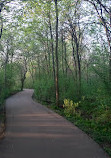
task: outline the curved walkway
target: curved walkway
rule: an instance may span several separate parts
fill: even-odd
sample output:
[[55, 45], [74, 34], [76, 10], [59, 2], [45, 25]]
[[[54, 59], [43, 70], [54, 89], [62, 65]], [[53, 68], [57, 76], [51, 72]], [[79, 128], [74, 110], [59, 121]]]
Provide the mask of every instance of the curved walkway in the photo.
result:
[[62, 117], [43, 106], [39, 104], [34, 102], [32, 99], [33, 90], [25, 90], [22, 92], [20, 92], [6, 100], [6, 110], [7, 122], [6, 127], [7, 125], [5, 137], [4, 139], [0, 141], [0, 158], [108, 158], [108, 157], [100, 147], [91, 139], [79, 129], [75, 126], [66, 120]]

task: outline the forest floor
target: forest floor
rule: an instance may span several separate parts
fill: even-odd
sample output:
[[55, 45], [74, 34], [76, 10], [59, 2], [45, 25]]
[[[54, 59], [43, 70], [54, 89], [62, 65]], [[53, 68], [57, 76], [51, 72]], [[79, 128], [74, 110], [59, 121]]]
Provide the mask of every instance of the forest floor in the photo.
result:
[[36, 157], [43, 158], [55, 158], [60, 157], [69, 158], [67, 157], [74, 158], [72, 157], [81, 158], [108, 158], [107, 154], [103, 151], [101, 147], [96, 143], [88, 136], [78, 128], [68, 121], [61, 116], [51, 110], [40, 104], [33, 101], [32, 98], [33, 90], [25, 90], [22, 92], [20, 92], [15, 95], [14, 95], [6, 100], [6, 128], [5, 137], [4, 139], [0, 141], [0, 156], [3, 158], [26, 158], [24, 157], [31, 158], [29, 157], [38, 158]]

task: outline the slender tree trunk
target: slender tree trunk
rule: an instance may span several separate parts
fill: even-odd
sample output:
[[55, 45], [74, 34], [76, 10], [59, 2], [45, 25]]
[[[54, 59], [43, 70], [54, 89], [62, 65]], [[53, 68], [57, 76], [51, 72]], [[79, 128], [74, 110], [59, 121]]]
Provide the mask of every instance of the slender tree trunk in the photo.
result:
[[7, 49], [5, 61], [4, 70], [4, 90], [7, 86], [7, 67], [9, 56], [9, 46], [8, 48], [9, 41], [7, 39]]
[[109, 59], [109, 80], [111, 84], [111, 46], [110, 44], [110, 48], [109, 52], [110, 50]]
[[89, 82], [89, 71], [88, 70], [89, 64], [87, 62], [86, 69], [86, 73], [87, 85]]
[[12, 37], [10, 38], [11, 42], [11, 78], [13, 74], [13, 64], [12, 66], [14, 54], [13, 42], [13, 38]]
[[21, 91], [23, 91], [24, 86], [25, 76], [21, 79]]
[[[4, 66], [4, 90], [7, 86], [6, 86], [7, 85], [7, 61], [5, 61], [5, 66]], [[6, 57], [7, 58], [7, 57]], [[7, 59], [6, 60], [7, 60]]]
[[56, 81], [56, 105], [59, 106], [59, 71], [58, 58], [58, 5], [57, 0], [55, 0], [55, 4], [56, 16], [56, 46], [55, 50], [56, 64], [56, 78], [55, 83]]
[[38, 65], [39, 77], [39, 81], [41, 77], [41, 73], [40, 62], [39, 55], [37, 59], [38, 59], [38, 63], [37, 61]]
[[72, 37], [72, 52], [74, 64], [75, 76], [75, 80], [77, 80], [77, 63], [75, 55], [75, 50], [73, 40], [73, 34]]
[[[98, 15], [99, 19], [100, 19], [103, 26], [105, 28], [107, 40], [108, 40], [109, 48], [110, 49], [109, 52], [109, 82], [111, 82], [111, 6], [109, 9], [103, 4], [101, 0], [94, 0], [96, 1], [92, 0], [94, 1], [88, 0], [84, 0], [90, 3], [92, 5], [93, 5]], [[105, 20], [104, 16], [106, 13], [106, 18], [108, 14], [109, 18], [109, 23], [108, 21], [109, 25], [107, 25], [107, 17]], [[104, 10], [104, 14], [103, 11], [102, 10]], [[101, 8], [101, 13], [100, 11]]]
[[47, 58], [48, 62], [47, 64], [48, 66], [48, 72], [50, 76], [51, 73], [50, 60], [50, 50], [49, 45], [48, 32], [47, 34], [47, 48], [48, 60]]
[[65, 59], [65, 71], [67, 77], [67, 54], [66, 43], [64, 41], [64, 47]]
[[[111, 84], [111, 33], [110, 35], [109, 40], [108, 44], [109, 42], [109, 48], [110, 49], [109, 52], [110, 50], [109, 54], [110, 52], [109, 59], [109, 80]], [[110, 8], [110, 27], [111, 25], [111, 6]]]
[[53, 72], [54, 84], [55, 82], [55, 67], [54, 54], [54, 50], [53, 39], [52, 28], [50, 16], [50, 11], [49, 13], [49, 24], [50, 30], [51, 42], [51, 46], [52, 58]]
[[3, 24], [1, 12], [2, 12], [3, 4], [1, 4], [0, 7], [0, 26], [1, 24], [0, 29], [0, 38], [1, 40], [3, 29]]
[[27, 68], [27, 63], [25, 58], [24, 60], [24, 66], [25, 67], [21, 68], [21, 91], [22, 91], [24, 87], [24, 83], [26, 78]]
[[62, 69], [64, 75], [64, 44], [63, 33], [62, 34], [61, 40], [62, 42]]
[[0, 38], [1, 40], [3, 29], [3, 23], [1, 19], [1, 25], [0, 34]]
[[31, 68], [29, 68], [29, 70], [32, 80], [33, 85], [34, 83], [34, 73], [33, 66], [33, 62], [31, 60]]
[[45, 51], [45, 55], [46, 67], [47, 73], [49, 76], [49, 68], [47, 56], [46, 52]]
[[79, 52], [79, 45], [76, 40], [76, 47], [77, 55], [78, 69], [78, 73], [79, 85], [78, 89], [79, 87], [79, 96], [81, 96], [81, 64]]

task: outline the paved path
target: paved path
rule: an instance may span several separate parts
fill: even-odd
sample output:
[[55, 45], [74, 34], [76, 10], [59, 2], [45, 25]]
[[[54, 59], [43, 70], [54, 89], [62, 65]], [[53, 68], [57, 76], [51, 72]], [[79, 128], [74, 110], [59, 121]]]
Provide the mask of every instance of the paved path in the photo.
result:
[[6, 102], [7, 122], [6, 135], [5, 139], [1, 140], [0, 143], [0, 158], [108, 158], [103, 151], [96, 143], [80, 130], [76, 127], [67, 121], [62, 117], [43, 106], [39, 104], [34, 102], [31, 97], [33, 93], [33, 90], [25, 90], [22, 92], [18, 93], [15, 95], [9, 98]]

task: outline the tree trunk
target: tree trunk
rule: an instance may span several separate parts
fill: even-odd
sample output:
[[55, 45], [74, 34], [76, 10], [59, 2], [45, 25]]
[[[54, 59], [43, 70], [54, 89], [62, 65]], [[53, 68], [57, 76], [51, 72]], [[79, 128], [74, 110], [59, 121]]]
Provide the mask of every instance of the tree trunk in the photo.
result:
[[79, 81], [78, 79], [79, 83], [78, 87], [79, 89], [78, 88], [79, 91], [79, 96], [81, 96], [81, 64], [79, 52], [79, 45], [77, 41], [76, 42], [76, 46], [77, 56], [78, 70], [78, 77]]
[[3, 29], [3, 23], [1, 19], [1, 23], [0, 34], [0, 38], [1, 40]]
[[24, 87], [24, 83], [26, 78], [27, 68], [27, 63], [25, 58], [24, 60], [24, 64], [22, 68], [21, 66], [21, 91], [22, 91]]
[[62, 71], [64, 75], [64, 44], [63, 35], [63, 31], [62, 33], [62, 38], [61, 36], [62, 46]]
[[[109, 48], [109, 82], [111, 82], [111, 7], [108, 7], [107, 9], [106, 5], [103, 5], [105, 4], [101, 2], [103, 1], [98, 0], [92, 1], [88, 0], [84, 0], [90, 3], [92, 5], [93, 5], [97, 13], [99, 18], [101, 21], [102, 26], [105, 28], [107, 40], [108, 40]], [[107, 15], [109, 15], [109, 20], [107, 23]], [[106, 18], [104, 18], [105, 16], [104, 15], [106, 14]], [[101, 8], [101, 13], [100, 11]], [[103, 12], [104, 9], [104, 14]], [[109, 22], [109, 26], [108, 24]]]
[[33, 61], [31, 61], [30, 64], [31, 64], [31, 68], [29, 68], [29, 70], [32, 80], [33, 85], [34, 83], [34, 71], [33, 67], [34, 69]]
[[38, 62], [38, 66], [39, 76], [39, 81], [41, 77], [41, 73], [40, 62], [39, 55], [38, 57], [37, 60], [38, 58], [37, 64]]
[[59, 106], [59, 71], [58, 58], [58, 7], [57, 0], [55, 0], [55, 4], [56, 16], [56, 46], [55, 50], [56, 64], [56, 78], [55, 80], [56, 84], [56, 105]]
[[64, 41], [64, 45], [65, 55], [65, 71], [67, 77], [67, 52], [66, 47], [66, 43]]
[[73, 40], [73, 35], [71, 35], [72, 37], [72, 52], [74, 64], [75, 75], [75, 79], [77, 82], [77, 62], [75, 56], [75, 52]]
[[25, 78], [24, 76], [21, 80], [21, 91], [23, 91]]
[[9, 58], [9, 46], [8, 48], [9, 41], [7, 39], [7, 49], [5, 61], [4, 70], [4, 90], [7, 86], [7, 66]]
[[51, 46], [52, 58], [53, 72], [54, 84], [55, 82], [55, 67], [54, 54], [54, 49], [53, 40], [52, 27], [50, 17], [50, 11], [49, 13], [49, 24], [50, 30], [51, 42]]
[[[110, 33], [109, 44], [109, 50], [110, 48], [109, 53], [110, 53], [109, 58], [109, 80], [111, 84], [111, 35]], [[110, 27], [111, 25], [111, 6], [110, 8]]]
[[45, 53], [45, 57], [46, 67], [46, 71], [44, 71], [48, 73], [45, 73], [49, 75], [49, 68], [47, 56], [46, 51]]
[[48, 32], [46, 36], [47, 36], [47, 50], [46, 48], [48, 56], [47, 58], [49, 59], [47, 59], [48, 63], [47, 64], [49, 76], [51, 73], [50, 60], [50, 52], [49, 45]]
[[3, 23], [1, 13], [1, 8], [0, 11], [0, 22], [1, 26], [0, 31], [0, 40], [2, 36], [3, 27]]
[[88, 67], [89, 69], [89, 64], [87, 62], [86, 67], [86, 75], [87, 85], [89, 82], [89, 74]]

